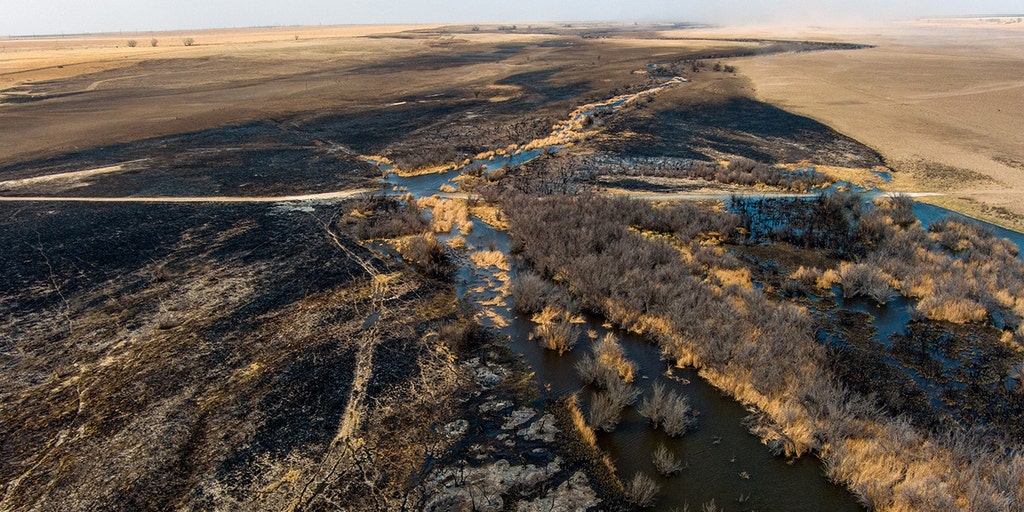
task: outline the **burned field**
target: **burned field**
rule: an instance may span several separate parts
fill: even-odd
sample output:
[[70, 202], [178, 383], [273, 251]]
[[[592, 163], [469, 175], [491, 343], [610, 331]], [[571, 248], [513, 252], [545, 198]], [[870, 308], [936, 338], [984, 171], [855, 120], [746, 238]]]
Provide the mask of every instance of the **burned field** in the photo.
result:
[[[4, 206], [3, 394], [4, 508], [10, 510], [219, 508], [279, 508], [320, 509], [331, 506], [442, 508], [468, 500], [474, 487], [488, 481], [491, 500], [511, 491], [512, 501], [534, 501], [559, 488], [569, 501], [582, 488], [585, 503], [596, 498], [581, 470], [586, 459], [562, 447], [572, 427], [546, 413], [528, 413], [535, 394], [505, 349], [460, 312], [450, 285], [373, 255], [332, 223], [351, 203], [254, 205], [92, 205], [42, 203]], [[492, 437], [504, 433], [508, 440], [495, 452]], [[496, 460], [505, 472], [501, 485], [493, 476]]]
[[77, 197], [247, 197], [282, 196], [334, 191], [375, 185], [376, 168], [298, 129], [267, 121], [141, 141], [91, 149], [57, 157], [9, 165], [1, 169], [0, 194], [12, 196]]
[[[333, 245], [314, 213], [246, 206], [88, 205], [37, 204], [28, 206], [5, 205], [5, 278], [4, 453], [5, 507], [59, 509], [110, 506], [151, 509], [206, 503], [253, 502], [255, 490], [285, 476], [285, 459], [314, 464], [328, 453], [351, 393], [365, 317], [374, 310], [372, 284], [359, 258], [386, 274], [390, 268], [352, 243], [353, 257]], [[393, 362], [417, 361], [425, 349], [409, 347], [420, 334], [413, 325], [381, 315], [389, 327], [379, 343], [407, 353]], [[406, 275], [403, 293], [389, 299], [388, 307], [403, 310], [445, 291]], [[420, 314], [425, 325], [446, 315], [443, 307]], [[392, 384], [416, 376], [407, 372], [379, 373], [403, 376]]]

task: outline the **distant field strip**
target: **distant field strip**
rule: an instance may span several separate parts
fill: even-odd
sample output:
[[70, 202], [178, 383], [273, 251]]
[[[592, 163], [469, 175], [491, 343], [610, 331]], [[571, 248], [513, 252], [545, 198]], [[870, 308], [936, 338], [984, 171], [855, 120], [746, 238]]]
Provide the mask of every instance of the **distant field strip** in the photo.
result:
[[271, 203], [276, 202], [345, 199], [368, 193], [374, 192], [375, 189], [363, 188], [311, 194], [280, 196], [260, 197], [236, 196], [201, 196], [167, 197], [154, 196], [146, 197], [63, 197], [29, 196], [20, 197], [6, 196], [0, 196], [0, 201], [9, 202], [89, 202], [112, 203]]

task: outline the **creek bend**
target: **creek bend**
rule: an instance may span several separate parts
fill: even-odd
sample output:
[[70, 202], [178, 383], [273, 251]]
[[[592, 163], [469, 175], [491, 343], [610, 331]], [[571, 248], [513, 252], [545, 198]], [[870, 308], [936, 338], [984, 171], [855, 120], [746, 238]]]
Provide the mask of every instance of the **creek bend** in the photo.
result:
[[[669, 510], [687, 505], [697, 507], [712, 500], [726, 509], [757, 510], [855, 511], [864, 510], [847, 490], [828, 481], [817, 458], [810, 456], [790, 460], [774, 456], [744, 425], [743, 419], [752, 414], [742, 404], [725, 396], [699, 376], [695, 370], [673, 368], [661, 359], [659, 349], [652, 343], [636, 335], [615, 330], [596, 317], [585, 316], [575, 349], [561, 356], [540, 347], [529, 336], [535, 325], [530, 319], [514, 313], [511, 295], [502, 292], [519, 269], [510, 253], [509, 234], [493, 227], [474, 217], [471, 233], [462, 235], [468, 248], [499, 250], [513, 263], [507, 274], [496, 267], [477, 265], [464, 254], [456, 256], [458, 264], [456, 289], [459, 296], [482, 310], [481, 323], [508, 338], [511, 349], [522, 357], [533, 371], [536, 384], [548, 398], [579, 393], [582, 407], [586, 408], [592, 392], [580, 381], [574, 366], [606, 332], [612, 331], [620, 341], [627, 357], [637, 365], [635, 385], [648, 396], [655, 381], [687, 397], [699, 415], [694, 429], [679, 438], [673, 438], [654, 428], [630, 406], [613, 433], [598, 433], [598, 445], [614, 459], [619, 478], [627, 482], [638, 470], [654, 477], [661, 487], [655, 510]], [[650, 457], [659, 444], [664, 444], [685, 462], [686, 469], [671, 478], [658, 476]], [[419, 191], [426, 189], [424, 182], [439, 183], [436, 175], [402, 178], [392, 174], [387, 182], [400, 190]], [[439, 235], [442, 242], [454, 235]]]

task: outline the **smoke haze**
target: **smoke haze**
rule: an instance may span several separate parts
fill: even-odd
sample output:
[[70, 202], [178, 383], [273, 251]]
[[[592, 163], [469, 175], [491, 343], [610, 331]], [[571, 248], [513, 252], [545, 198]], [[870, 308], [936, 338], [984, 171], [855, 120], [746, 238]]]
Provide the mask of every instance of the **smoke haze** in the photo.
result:
[[639, 0], [635, 1], [581, 0], [554, 2], [547, 0], [251, 0], [184, 0], [156, 2], [152, 0], [33, 0], [0, 0], [0, 35], [18, 35], [290, 25], [347, 24], [581, 21], [679, 21], [724, 24], [776, 23], [795, 24], [838, 24], [935, 16], [1017, 14], [1024, 10], [1019, 0], [946, 1], [836, 0], [811, 1], [807, 0]]

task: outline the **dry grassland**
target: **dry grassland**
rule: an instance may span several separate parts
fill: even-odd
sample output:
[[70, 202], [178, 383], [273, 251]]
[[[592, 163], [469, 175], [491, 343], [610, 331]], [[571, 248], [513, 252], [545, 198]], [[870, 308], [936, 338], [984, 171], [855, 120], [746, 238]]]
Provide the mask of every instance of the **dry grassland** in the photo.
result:
[[[758, 99], [818, 120], [880, 152], [896, 172], [892, 189], [945, 192], [954, 196], [945, 200], [945, 205], [1019, 230], [1024, 228], [1024, 204], [1019, 200], [1024, 189], [1024, 35], [1024, 25], [983, 22], [975, 20], [927, 21], [829, 32], [822, 30], [743, 29], [742, 34], [799, 39], [832, 40], [870, 44], [876, 48], [845, 52], [791, 53], [735, 60], [740, 73], [752, 79]], [[993, 215], [992, 209], [1008, 209], [1016, 218]], [[706, 35], [740, 35], [734, 30], [714, 30]]]

